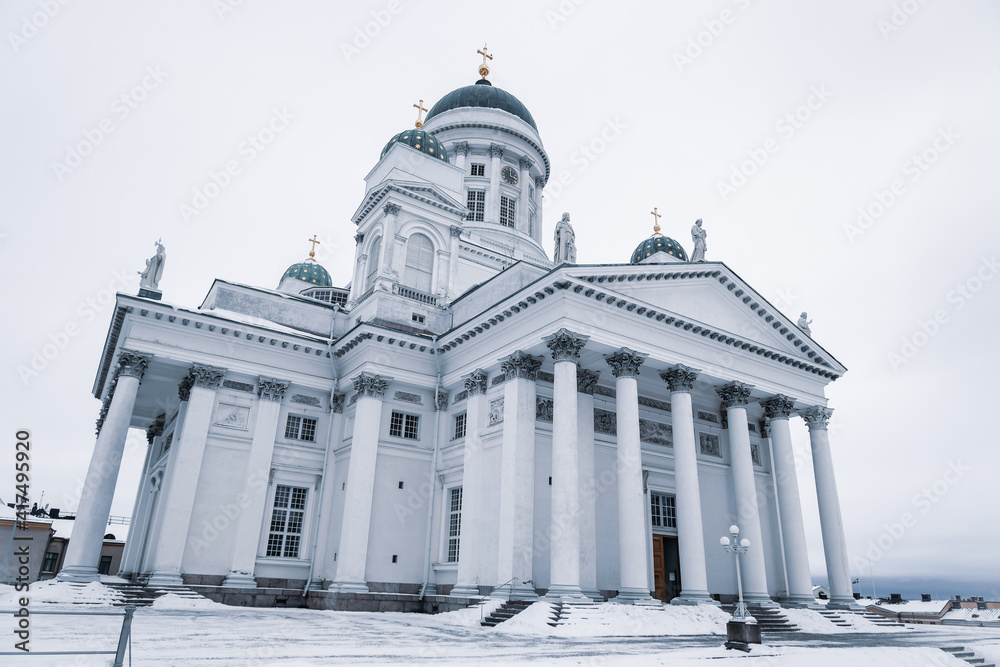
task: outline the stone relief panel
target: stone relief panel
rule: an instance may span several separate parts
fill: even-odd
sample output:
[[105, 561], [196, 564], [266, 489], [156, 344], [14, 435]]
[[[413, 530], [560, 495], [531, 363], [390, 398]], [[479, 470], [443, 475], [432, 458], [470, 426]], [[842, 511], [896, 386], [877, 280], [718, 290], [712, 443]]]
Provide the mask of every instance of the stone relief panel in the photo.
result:
[[214, 421], [214, 425], [241, 430], [248, 430], [248, 426], [250, 411], [250, 407], [221, 403], [217, 407]]
[[401, 391], [397, 391], [393, 394], [395, 399], [401, 401], [420, 405], [422, 402], [422, 397], [417, 394]]
[[491, 401], [490, 400], [488, 420], [488, 426], [492, 426], [504, 422], [504, 398], [502, 397]]
[[321, 403], [320, 399], [316, 397], [299, 394], [293, 394], [290, 400], [292, 402], [316, 407], [320, 407]]
[[600, 433], [608, 435], [617, 435], [617, 413], [599, 408], [595, 408], [594, 413], [594, 428], [596, 433]]
[[224, 380], [222, 384], [223, 387], [237, 391], [252, 393], [255, 391], [255, 385], [248, 383], [240, 382], [232, 380]]
[[539, 396], [536, 396], [536, 421], [553, 422], [553, 399]]
[[640, 418], [639, 422], [640, 432], [640, 440], [647, 443], [656, 444], [668, 447], [672, 447], [672, 426], [659, 422]]
[[697, 418], [706, 421], [714, 423], [719, 423], [719, 420], [716, 414], [704, 411], [699, 410], [697, 413]]
[[703, 432], [699, 434], [700, 444], [700, 452], [704, 455], [712, 456], [722, 458], [719, 436], [714, 434], [704, 433]]
[[756, 443], [751, 443], [751, 453], [753, 465], [760, 467], [763, 465], [762, 463], [759, 445]]
[[671, 403], [643, 396], [639, 396], [638, 399], [639, 404], [643, 406], [668, 412], [672, 411]]

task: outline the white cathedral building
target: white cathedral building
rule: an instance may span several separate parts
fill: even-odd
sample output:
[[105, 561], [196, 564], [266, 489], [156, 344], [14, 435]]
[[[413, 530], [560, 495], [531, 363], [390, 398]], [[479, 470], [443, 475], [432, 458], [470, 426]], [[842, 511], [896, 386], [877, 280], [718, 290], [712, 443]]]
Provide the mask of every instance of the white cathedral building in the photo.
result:
[[[150, 278], [137, 296], [119, 294], [93, 390], [104, 403], [74, 532], [60, 579], [96, 581], [99, 553], [129, 429], [145, 429], [149, 443], [120, 575], [157, 587], [185, 585], [232, 604], [275, 605], [297, 595], [297, 602], [330, 609], [450, 609], [492, 592], [526, 598], [710, 604], [738, 593], [733, 558], [718, 545], [735, 522], [751, 545], [743, 560], [743, 589], [749, 602], [805, 605], [814, 601], [791, 430], [808, 426], [832, 606], [853, 603], [844, 533], [827, 427], [831, 414], [823, 389], [847, 369], [725, 264], [688, 253], [658, 230], [620, 264], [576, 265], [575, 237], [567, 215], [556, 226], [553, 259], [546, 252], [541, 200], [552, 169], [534, 118], [518, 99], [488, 82], [484, 56], [482, 79], [443, 96], [416, 127], [392, 136], [365, 180], [365, 195], [353, 216], [356, 251], [351, 285], [338, 288], [313, 258], [287, 268], [275, 290], [216, 280], [199, 308], [170, 305]], [[162, 273], [162, 246], [149, 273]]]

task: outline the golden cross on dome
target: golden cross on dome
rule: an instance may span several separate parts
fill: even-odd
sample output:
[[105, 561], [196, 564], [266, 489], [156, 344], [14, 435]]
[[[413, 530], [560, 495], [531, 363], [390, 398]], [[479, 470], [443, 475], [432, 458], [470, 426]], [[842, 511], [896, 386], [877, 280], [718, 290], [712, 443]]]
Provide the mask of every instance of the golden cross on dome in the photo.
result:
[[427, 112], [429, 109], [422, 107], [423, 101], [421, 98], [417, 104], [411, 105], [418, 109], [418, 114], [415, 126], [418, 130], [422, 127], [423, 123], [421, 117], [423, 112]]
[[315, 233], [313, 238], [308, 240], [307, 241], [313, 244], [311, 250], [309, 254], [309, 261], [315, 261], [314, 257], [315, 257], [315, 246], [322, 243], [317, 239], [317, 235]]
[[493, 55], [488, 54], [488, 48], [485, 42], [482, 50], [477, 50], [477, 53], [483, 56], [483, 62], [479, 68], [479, 73], [484, 80], [489, 73], [490, 69], [486, 59], [493, 60]]
[[660, 234], [659, 218], [662, 217], [658, 212], [658, 207], [654, 207], [653, 211], [649, 212], [654, 216], [654, 234]]

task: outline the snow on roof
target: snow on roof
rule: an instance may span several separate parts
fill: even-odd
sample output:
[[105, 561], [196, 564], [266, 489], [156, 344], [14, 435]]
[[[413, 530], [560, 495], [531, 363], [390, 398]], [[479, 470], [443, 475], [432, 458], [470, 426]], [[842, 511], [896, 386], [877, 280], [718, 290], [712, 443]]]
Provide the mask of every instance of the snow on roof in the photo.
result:
[[867, 604], [869, 608], [876, 607], [881, 610], [892, 613], [919, 614], [929, 614], [940, 615], [945, 608], [952, 601], [948, 600], [914, 601], [907, 601], [900, 603], [890, 603], [883, 600], [876, 603]]
[[944, 616], [944, 620], [976, 621], [977, 622], [1000, 622], [1000, 609], [991, 609], [981, 610], [973, 608], [962, 608], [960, 609], [954, 609], [948, 612]]
[[282, 325], [266, 319], [246, 314], [219, 308], [212, 308], [208, 309], [199, 309], [198, 313], [209, 315], [213, 315], [240, 323], [265, 329], [279, 333], [284, 333], [312, 339], [319, 341], [325, 341], [326, 339], [304, 330]]

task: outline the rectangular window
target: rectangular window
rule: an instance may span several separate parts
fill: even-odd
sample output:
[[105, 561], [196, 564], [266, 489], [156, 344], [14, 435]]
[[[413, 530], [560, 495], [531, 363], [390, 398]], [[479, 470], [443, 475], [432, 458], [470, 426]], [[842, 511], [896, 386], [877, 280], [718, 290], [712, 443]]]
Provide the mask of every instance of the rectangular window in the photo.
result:
[[467, 216], [467, 220], [476, 221], [484, 221], [485, 199], [485, 190], [469, 190], [467, 197], [467, 208], [470, 210]]
[[500, 215], [500, 223], [501, 225], [513, 228], [515, 226], [516, 214], [516, 199], [510, 198], [505, 196], [501, 196]]
[[462, 413], [455, 416], [454, 421], [454, 439], [464, 438], [466, 434], [467, 413]]
[[275, 496], [270, 525], [266, 553], [267, 557], [298, 558], [301, 544], [306, 501], [308, 489], [283, 485], [276, 485]]
[[392, 411], [390, 421], [390, 436], [416, 440], [419, 439], [419, 416], [396, 411]]
[[473, 176], [485, 176], [485, 164], [471, 163], [471, 169], [470, 174]]
[[652, 526], [656, 527], [676, 529], [676, 519], [675, 496], [656, 494], [650, 494], [651, 516]]
[[98, 573], [105, 575], [109, 574], [112, 561], [112, 556], [108, 555], [103, 555], [100, 559]]
[[56, 570], [59, 554], [55, 552], [47, 552], [44, 557], [41, 571], [47, 573], [54, 573]]
[[455, 487], [450, 492], [448, 551], [447, 562], [452, 563], [458, 562], [459, 557], [461, 518], [462, 498], [462, 487]]
[[285, 435], [285, 439], [294, 439], [313, 442], [315, 439], [317, 420], [309, 418], [293, 415], [289, 415], [286, 422]]

